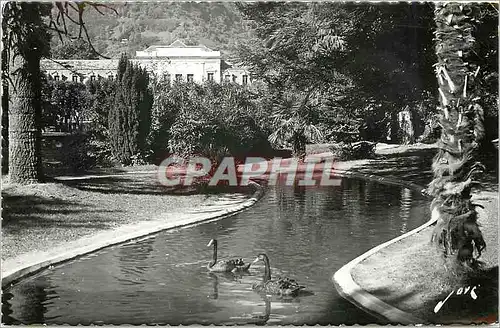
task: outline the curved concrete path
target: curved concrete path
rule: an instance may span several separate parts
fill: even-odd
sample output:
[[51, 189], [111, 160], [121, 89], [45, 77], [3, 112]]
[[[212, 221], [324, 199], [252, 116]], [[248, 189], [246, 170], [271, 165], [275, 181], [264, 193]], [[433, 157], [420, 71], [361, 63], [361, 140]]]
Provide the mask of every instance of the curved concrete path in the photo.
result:
[[213, 203], [194, 208], [188, 211], [163, 213], [158, 216], [155, 220], [125, 225], [112, 230], [104, 231], [95, 235], [79, 239], [48, 251], [38, 252], [30, 252], [2, 262], [2, 288], [14, 283], [24, 277], [35, 273], [53, 265], [114, 245], [156, 233], [164, 230], [192, 226], [225, 218], [236, 214], [253, 205], [263, 196], [264, 190], [260, 185], [254, 182], [250, 182], [250, 186], [256, 190], [249, 198], [239, 194], [234, 195], [230, 194], [219, 198]]
[[[339, 294], [363, 310], [377, 317], [390, 322], [407, 325], [410, 324], [422, 324], [426, 321], [412, 315], [384, 302], [366, 291], [355, 282], [352, 277], [351, 272], [353, 268], [367, 258], [392, 244], [419, 232], [436, 222], [437, 218], [436, 213], [432, 213], [430, 220], [415, 229], [386, 242], [371, 249], [363, 254], [352, 260], [341, 268], [333, 275], [332, 280]], [[419, 192], [424, 193], [425, 188], [421, 186], [411, 183], [407, 183], [396, 179], [382, 177], [344, 170], [333, 170], [334, 173], [344, 176], [350, 176], [378, 182], [386, 184], [396, 185], [409, 188]]]

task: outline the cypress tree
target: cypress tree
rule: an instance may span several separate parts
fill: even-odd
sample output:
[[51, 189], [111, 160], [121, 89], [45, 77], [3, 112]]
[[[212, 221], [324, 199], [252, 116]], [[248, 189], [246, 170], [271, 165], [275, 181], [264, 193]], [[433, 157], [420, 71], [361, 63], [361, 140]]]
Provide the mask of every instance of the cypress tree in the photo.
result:
[[118, 65], [117, 81], [114, 105], [109, 114], [109, 125], [110, 141], [113, 154], [117, 160], [126, 165], [131, 164], [133, 156], [142, 156], [147, 150], [147, 146], [146, 139], [150, 129], [152, 98], [151, 92], [148, 88], [149, 79], [146, 71], [142, 69], [137, 65], [132, 64], [125, 55], [122, 55]]

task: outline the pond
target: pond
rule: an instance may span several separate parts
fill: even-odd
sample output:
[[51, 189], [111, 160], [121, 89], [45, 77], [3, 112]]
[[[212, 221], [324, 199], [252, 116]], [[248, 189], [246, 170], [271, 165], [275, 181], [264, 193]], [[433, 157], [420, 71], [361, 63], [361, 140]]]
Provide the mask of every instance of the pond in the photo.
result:
[[[331, 280], [333, 273], [349, 261], [372, 247], [419, 226], [429, 218], [429, 202], [423, 196], [408, 189], [353, 179], [342, 179], [341, 186], [318, 188], [304, 188], [281, 186], [269, 187], [264, 197], [253, 207], [233, 217], [188, 228], [166, 231], [147, 238], [105, 249], [52, 268], [25, 279], [3, 292], [3, 323], [90, 324], [266, 324], [273, 325], [296, 324], [353, 324], [382, 323], [342, 298], [336, 291]], [[211, 259], [213, 249], [206, 244], [213, 238], [218, 238], [219, 258], [241, 257], [250, 262], [259, 253], [266, 253], [269, 257], [273, 276], [285, 275], [293, 278], [306, 287], [305, 292], [296, 298], [269, 297], [255, 293], [251, 288], [252, 284], [261, 280], [264, 270], [262, 262], [252, 265], [248, 274], [210, 274], [205, 266]]]

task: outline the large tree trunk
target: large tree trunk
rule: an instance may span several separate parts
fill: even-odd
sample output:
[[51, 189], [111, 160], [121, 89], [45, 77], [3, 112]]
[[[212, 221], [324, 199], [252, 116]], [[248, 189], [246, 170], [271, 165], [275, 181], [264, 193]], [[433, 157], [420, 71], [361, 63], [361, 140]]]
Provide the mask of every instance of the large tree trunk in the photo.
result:
[[482, 108], [476, 103], [479, 97], [476, 79], [478, 67], [474, 63], [474, 48], [476, 44], [473, 35], [477, 5], [472, 3], [438, 3], [435, 9], [436, 32], [435, 30], [437, 63], [436, 70], [439, 87], [442, 135], [439, 143], [440, 149], [433, 162], [434, 179], [429, 186], [429, 191], [434, 197], [431, 207], [432, 215], [438, 219], [432, 239], [441, 246], [446, 255], [456, 254], [459, 261], [470, 265], [474, 263], [474, 251], [479, 256], [486, 245], [477, 224], [477, 213], [471, 201], [471, 189], [475, 185], [474, 176], [482, 170], [481, 164], [474, 161], [474, 156], [479, 140], [484, 136]]
[[41, 111], [40, 66], [40, 58], [36, 53], [27, 58], [18, 55], [10, 69], [17, 73], [12, 75], [16, 91], [12, 89], [9, 117], [9, 174], [11, 183], [34, 183], [39, 182], [42, 178], [41, 155], [41, 136], [40, 123]]
[[9, 70], [9, 75], [13, 84], [9, 86], [9, 167], [10, 183], [32, 183], [39, 182], [42, 178], [41, 155], [41, 83], [40, 60], [43, 54], [48, 54], [49, 37], [41, 16], [48, 13], [50, 6], [38, 3], [19, 3], [9, 2], [4, 9], [4, 18], [5, 22], [2, 26], [6, 34], [4, 40], [9, 40], [8, 58]]

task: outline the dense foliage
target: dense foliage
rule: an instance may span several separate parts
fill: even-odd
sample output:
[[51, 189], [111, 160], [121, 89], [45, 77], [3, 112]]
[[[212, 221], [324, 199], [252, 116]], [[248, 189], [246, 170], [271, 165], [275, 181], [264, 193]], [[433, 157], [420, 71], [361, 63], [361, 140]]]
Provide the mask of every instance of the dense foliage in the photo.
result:
[[74, 169], [81, 170], [97, 165], [109, 165], [112, 157], [109, 143], [107, 119], [113, 100], [115, 85], [114, 81], [106, 79], [90, 82], [86, 85], [68, 81], [57, 81], [50, 79], [43, 79], [42, 98], [42, 112], [41, 123], [45, 132], [51, 131], [71, 133], [73, 146], [65, 150], [67, 153], [63, 164]]
[[75, 40], [65, 40], [64, 43], [60, 43], [55, 46], [51, 48], [51, 57], [58, 59], [99, 59], [99, 55], [91, 48], [88, 42], [82, 39], [77, 39]]
[[214, 161], [219, 161], [222, 156], [228, 155], [241, 158], [250, 154], [261, 155], [270, 150], [267, 141], [267, 136], [259, 127], [256, 122], [256, 109], [252, 93], [238, 85], [230, 83], [219, 84], [215, 83], [207, 83], [203, 85], [186, 84], [175, 86], [170, 91], [184, 89], [188, 96], [178, 103], [179, 111], [175, 121], [170, 129], [170, 138], [168, 142], [170, 150], [174, 153], [183, 156], [196, 155], [209, 157]]
[[147, 146], [147, 138], [149, 134], [151, 121], [151, 110], [153, 98], [149, 86], [149, 77], [148, 73], [137, 65], [128, 60], [127, 56], [123, 55], [120, 60], [118, 66], [117, 78], [113, 104], [110, 108], [108, 120], [109, 134], [109, 139], [114, 157], [121, 163], [127, 165], [133, 163], [133, 160], [141, 160], [146, 156]]
[[75, 132], [83, 130], [84, 121], [89, 120], [85, 116], [89, 116], [90, 95], [85, 85], [78, 83], [66, 81], [56, 81], [52, 79], [44, 79], [42, 91], [43, 106], [42, 107], [42, 125], [45, 129], [49, 129], [62, 132]]
[[478, 73], [482, 78], [478, 81], [478, 86], [481, 90], [480, 92], [481, 97], [478, 101], [484, 110], [485, 137], [483, 141], [484, 145], [490, 145], [491, 140], [498, 138], [498, 110], [499, 106], [498, 93], [499, 88], [498, 63], [498, 50], [499, 46], [498, 41], [498, 4], [490, 3], [482, 3], [479, 5], [480, 13], [477, 18], [476, 28], [472, 33], [477, 43], [475, 49], [477, 55], [474, 59], [480, 70]]
[[151, 128], [148, 140], [152, 153], [152, 160], [156, 162], [161, 162], [169, 153], [169, 149], [168, 145], [170, 137], [170, 129], [176, 120], [182, 108], [188, 106], [186, 103], [190, 101], [189, 90], [184, 83], [176, 83], [172, 84], [168, 81], [164, 80], [159, 77], [154, 77], [151, 81], [150, 85], [152, 90], [153, 98], [153, 102], [151, 118]]
[[421, 120], [433, 106], [423, 106], [430, 92], [436, 86], [432, 75], [433, 49], [429, 45], [432, 40], [432, 30], [431, 7], [424, 5], [397, 4], [384, 7], [368, 4], [314, 3], [256, 3], [239, 5], [240, 10], [251, 23], [255, 33], [239, 51], [240, 59], [250, 67], [253, 73], [270, 85], [271, 89], [279, 93], [292, 88], [306, 93], [315, 90], [324, 100], [319, 114], [327, 120], [321, 120], [322, 129], [331, 141], [343, 141], [362, 138], [376, 141], [397, 140], [397, 113], [408, 106], [415, 112], [415, 130], [422, 131]]
[[108, 78], [104, 78], [93, 81], [89, 81], [86, 86], [90, 96], [90, 100], [87, 127], [86, 126], [88, 148], [88, 155], [92, 160], [92, 162], [102, 166], [106, 166], [110, 164], [113, 158], [111, 150], [111, 146], [109, 141], [108, 118], [114, 103], [114, 97], [116, 88], [116, 84], [114, 80]]

